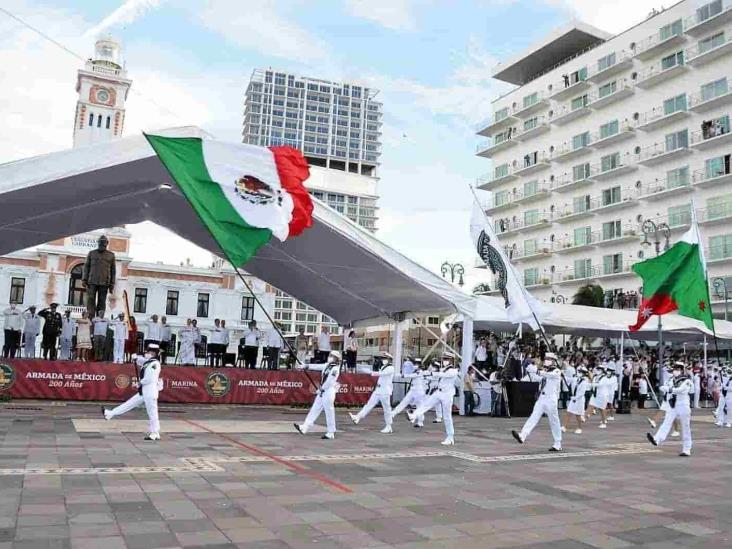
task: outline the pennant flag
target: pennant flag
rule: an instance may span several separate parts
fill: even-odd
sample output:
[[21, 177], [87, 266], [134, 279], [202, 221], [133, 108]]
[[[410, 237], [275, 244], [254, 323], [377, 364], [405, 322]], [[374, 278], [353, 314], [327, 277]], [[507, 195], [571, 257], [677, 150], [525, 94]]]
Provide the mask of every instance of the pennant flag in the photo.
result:
[[495, 289], [500, 291], [504, 301], [509, 321], [515, 324], [526, 322], [535, 330], [539, 328], [539, 323], [549, 315], [549, 311], [544, 308], [536, 298], [529, 294], [508, 258], [495, 233], [491, 219], [486, 216], [476, 197], [471, 217], [470, 228], [471, 235], [478, 254], [493, 274]]
[[643, 293], [636, 324], [629, 327], [630, 331], [638, 331], [652, 315], [662, 315], [678, 310], [679, 315], [701, 320], [710, 330], [714, 331], [712, 312], [710, 303], [707, 279], [707, 269], [694, 209], [692, 204], [692, 222], [690, 230], [682, 236], [679, 242], [657, 257], [636, 264], [631, 268], [643, 279]]
[[173, 138], [146, 134], [145, 136], [157, 155], [231, 262], [236, 266], [241, 266], [249, 260], [261, 246], [267, 243], [273, 235], [281, 241], [299, 234], [312, 225], [313, 203], [303, 183], [309, 176], [309, 168], [300, 151], [290, 147], [263, 147], [190, 138]]

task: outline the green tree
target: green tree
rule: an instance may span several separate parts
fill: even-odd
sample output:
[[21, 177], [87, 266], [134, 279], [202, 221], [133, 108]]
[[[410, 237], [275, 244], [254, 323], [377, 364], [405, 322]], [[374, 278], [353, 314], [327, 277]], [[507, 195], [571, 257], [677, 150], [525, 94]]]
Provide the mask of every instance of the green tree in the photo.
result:
[[582, 305], [594, 307], [604, 307], [604, 290], [599, 284], [586, 284], [579, 288], [573, 297], [572, 303], [576, 305]]

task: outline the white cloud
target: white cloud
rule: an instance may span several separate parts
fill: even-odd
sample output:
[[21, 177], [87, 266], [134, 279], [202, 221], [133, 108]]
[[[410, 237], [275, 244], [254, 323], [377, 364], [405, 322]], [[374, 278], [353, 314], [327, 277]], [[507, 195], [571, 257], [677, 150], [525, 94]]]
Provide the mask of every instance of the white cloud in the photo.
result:
[[413, 12], [413, 4], [412, 0], [346, 0], [345, 5], [347, 11], [351, 16], [368, 20], [376, 23], [388, 29], [394, 30], [407, 31], [415, 30], [416, 26], [416, 16]]
[[273, 56], [301, 62], [310, 62], [324, 59], [329, 56], [328, 47], [324, 42], [293, 21], [282, 16], [279, 12], [282, 3], [271, 0], [248, 0], [245, 4], [239, 0], [219, 0], [209, 4], [198, 13], [199, 20], [211, 30], [219, 33], [232, 43], [242, 48], [257, 50]]
[[660, 0], [616, 0], [603, 2], [587, 0], [542, 0], [551, 5], [555, 5], [567, 10], [570, 16], [612, 33], [619, 33], [644, 20], [654, 9], [659, 10], [674, 4], [676, 0], [668, 0], [664, 3]]
[[85, 34], [86, 37], [96, 37], [112, 27], [126, 24], [134, 21], [148, 12], [157, 8], [164, 0], [126, 0], [123, 4], [107, 16], [98, 24], [88, 29]]

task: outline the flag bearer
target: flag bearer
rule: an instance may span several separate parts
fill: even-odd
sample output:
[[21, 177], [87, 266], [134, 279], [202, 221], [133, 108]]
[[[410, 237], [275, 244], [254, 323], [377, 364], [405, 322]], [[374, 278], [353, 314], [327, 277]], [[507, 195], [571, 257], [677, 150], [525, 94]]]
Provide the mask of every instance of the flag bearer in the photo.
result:
[[662, 424], [655, 436], [647, 432], [647, 439], [655, 446], [663, 443], [666, 439], [671, 430], [674, 420], [678, 419], [681, 425], [682, 443], [682, 450], [679, 456], [686, 457], [691, 456], [692, 440], [690, 424], [691, 414], [691, 403], [690, 395], [693, 390], [693, 381], [683, 373], [684, 363], [676, 362], [673, 368], [673, 376], [669, 385], [670, 389], [668, 401], [669, 407]]
[[454, 445], [454, 430], [452, 418], [452, 407], [455, 394], [455, 382], [458, 376], [459, 372], [457, 367], [450, 363], [446, 363], [441, 371], [435, 371], [430, 375], [438, 381], [436, 390], [422, 402], [413, 415], [410, 416], [410, 420], [415, 424], [423, 422], [424, 414], [431, 409], [435, 407], [441, 409], [442, 419], [445, 425], [446, 437], [441, 444], [444, 445]]
[[334, 404], [337, 392], [340, 385], [337, 381], [340, 373], [340, 354], [336, 351], [331, 351], [325, 364], [307, 364], [303, 366], [305, 370], [321, 371], [321, 384], [311, 408], [302, 424], [293, 424], [297, 431], [304, 435], [311, 429], [321, 412], [325, 411], [327, 432], [320, 438], [330, 440], [335, 439], [336, 424]]

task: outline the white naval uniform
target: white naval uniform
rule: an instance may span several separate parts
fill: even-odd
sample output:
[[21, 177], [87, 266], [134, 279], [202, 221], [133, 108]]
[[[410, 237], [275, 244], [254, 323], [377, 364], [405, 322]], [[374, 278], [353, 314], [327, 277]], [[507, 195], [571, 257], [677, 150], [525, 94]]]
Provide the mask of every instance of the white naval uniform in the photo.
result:
[[561, 371], [557, 369], [541, 373], [542, 380], [540, 384], [539, 395], [534, 407], [531, 415], [527, 420], [520, 433], [521, 439], [525, 441], [538, 423], [544, 413], [546, 414], [549, 421], [551, 431], [554, 441], [554, 449], [561, 450], [561, 428], [558, 410], [558, 403], [561, 379]]
[[720, 388], [720, 394], [719, 401], [724, 404], [719, 409], [716, 422], [719, 426], [725, 425], [730, 425], [731, 421], [730, 421], [732, 414], [732, 377], [724, 379], [724, 383]]
[[435, 372], [430, 375], [438, 380], [438, 385], [436, 390], [431, 394], [425, 398], [423, 402], [419, 405], [413, 416], [415, 423], [424, 421], [424, 414], [431, 409], [435, 407], [440, 410], [446, 433], [446, 441], [454, 442], [454, 430], [452, 418], [452, 408], [455, 391], [455, 381], [459, 373], [458, 368], [451, 366], [441, 372]]
[[[425, 378], [426, 372], [418, 371], [412, 373], [402, 374], [405, 379], [411, 379], [410, 387], [408, 392], [397, 406], [392, 411], [392, 418], [396, 416], [403, 411], [410, 405], [417, 407], [422, 403], [426, 396], [426, 383]], [[424, 417], [422, 416], [420, 421], [416, 422], [420, 427], [423, 426]]]
[[692, 441], [690, 423], [691, 415], [690, 394], [693, 389], [693, 383], [690, 378], [684, 376], [677, 378], [670, 378], [668, 385], [668, 408], [662, 424], [658, 430], [654, 438], [657, 444], [663, 444], [672, 428], [674, 420], [678, 419], [681, 425], [682, 445], [682, 452], [686, 453], [690, 453], [692, 446]]
[[612, 378], [608, 378], [605, 374], [595, 377], [592, 382], [592, 396], [590, 400], [590, 405], [599, 410], [602, 410], [606, 408], [608, 403], [608, 393], [613, 384]]
[[585, 393], [591, 388], [591, 383], [588, 377], [583, 375], [576, 375], [570, 392], [570, 399], [567, 405], [567, 412], [584, 418], [585, 410]]
[[664, 395], [663, 400], [659, 409], [661, 411], [667, 412], [671, 409], [668, 401], [671, 395], [671, 389], [673, 386], [673, 377], [667, 377], [664, 384], [659, 386], [659, 391]]
[[694, 406], [693, 407], [697, 409], [700, 408], [701, 384], [701, 377], [700, 373], [693, 374], [694, 394], [693, 398], [694, 402]]
[[723, 425], [726, 419], [726, 414], [732, 412], [732, 410], [726, 408], [726, 394], [728, 394], [727, 387], [729, 379], [719, 371], [718, 378], [715, 378], [715, 382], [719, 384], [719, 394], [718, 403], [715, 412], [716, 419], [715, 424], [719, 426]]
[[73, 338], [77, 327], [76, 320], [72, 318], [68, 318], [64, 315], [62, 318], [62, 328], [60, 338], [60, 342], [59, 359], [64, 360], [71, 360]]
[[35, 358], [36, 339], [40, 331], [40, 317], [36, 314], [32, 315], [28, 312], [24, 314], [23, 342], [24, 352], [24, 358]]
[[391, 397], [393, 390], [393, 380], [395, 369], [392, 365], [385, 365], [379, 371], [370, 373], [372, 377], [377, 377], [377, 384], [372, 393], [368, 401], [355, 417], [357, 422], [366, 417], [375, 406], [380, 403], [383, 410], [384, 420], [386, 426], [392, 426], [392, 420]]
[[125, 342], [128, 336], [128, 327], [125, 321], [120, 320], [116, 320], [110, 322], [113, 333], [113, 362], [121, 365], [124, 361], [124, 352]]
[[191, 327], [186, 327], [180, 331], [180, 339], [181, 341], [179, 353], [179, 357], [180, 363], [184, 365], [189, 364], [195, 364], [196, 360], [195, 353], [195, 346], [197, 335], [196, 330]]
[[144, 404], [146, 409], [149, 421], [149, 433], [159, 435], [160, 430], [160, 426], [158, 414], [158, 395], [160, 390], [162, 390], [162, 380], [160, 380], [161, 365], [158, 359], [153, 358], [137, 357], [137, 365], [141, 367], [139, 374], [141, 391], [137, 393], [125, 402], [113, 409], [105, 411], [105, 418], [111, 419]]
[[334, 435], [336, 431], [336, 424], [334, 403], [338, 389], [340, 385], [337, 381], [340, 373], [340, 368], [339, 364], [330, 363], [326, 364], [312, 364], [305, 366], [305, 370], [313, 370], [321, 372], [321, 385], [316, 394], [315, 399], [300, 430], [305, 433], [310, 429], [317, 419], [321, 412], [325, 411], [327, 430], [328, 435]]

